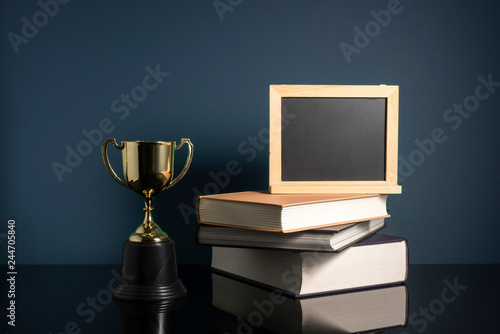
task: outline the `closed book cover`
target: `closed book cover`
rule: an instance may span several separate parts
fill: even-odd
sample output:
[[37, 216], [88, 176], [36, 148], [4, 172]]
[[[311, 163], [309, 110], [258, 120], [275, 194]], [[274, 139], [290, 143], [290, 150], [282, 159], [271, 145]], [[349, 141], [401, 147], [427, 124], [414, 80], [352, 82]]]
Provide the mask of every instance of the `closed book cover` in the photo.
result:
[[249, 191], [242, 192], [202, 196], [198, 197], [197, 212], [199, 223], [278, 232], [292, 232], [380, 218], [389, 217], [386, 206], [387, 195], [367, 194], [271, 194], [265, 191]]
[[195, 233], [195, 240], [198, 244], [212, 246], [244, 247], [257, 248], [283, 249], [309, 251], [323, 251], [338, 252], [367, 237], [383, 229], [386, 225], [383, 218], [378, 219], [354, 223], [343, 224], [330, 227], [309, 230], [290, 233], [280, 233], [247, 229], [242, 229], [222, 226], [199, 224]]
[[402, 283], [406, 281], [408, 270], [408, 249], [407, 240], [403, 238], [379, 234], [375, 234], [338, 253], [328, 252], [295, 251], [263, 249], [219, 247], [213, 247], [211, 268], [215, 272], [271, 289], [278, 289], [289, 295], [299, 298], [318, 294], [362, 289], [393, 284]]
[[405, 285], [394, 285], [382, 288], [370, 289], [346, 293], [323, 295], [311, 298], [297, 299], [288, 298], [275, 291], [269, 291], [216, 274], [212, 274], [212, 305], [216, 308], [238, 318], [234, 333], [246, 333], [253, 329], [264, 329], [279, 333], [301, 334], [340, 333], [356, 333], [380, 330], [405, 326], [408, 318], [408, 292]]

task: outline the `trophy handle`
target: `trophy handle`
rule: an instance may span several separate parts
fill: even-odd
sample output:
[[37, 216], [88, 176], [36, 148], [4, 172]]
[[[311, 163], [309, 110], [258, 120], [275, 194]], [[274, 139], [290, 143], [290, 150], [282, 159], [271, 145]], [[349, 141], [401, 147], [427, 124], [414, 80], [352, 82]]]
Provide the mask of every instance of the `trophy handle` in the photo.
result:
[[193, 147], [194, 147], [189, 138], [182, 138], [180, 144], [176, 145], [175, 150], [177, 150], [181, 148], [184, 144], [185, 142], [188, 146], [188, 156], [185, 164], [182, 170], [178, 176], [174, 178], [170, 184], [164, 189], [166, 189], [172, 186], [178, 182], [186, 173], [191, 163], [193, 155]]
[[123, 145], [118, 145], [116, 142], [115, 138], [107, 138], [101, 147], [102, 151], [102, 155], [104, 163], [108, 171], [111, 175], [118, 183], [127, 188], [130, 189], [129, 185], [120, 179], [111, 166], [109, 162], [108, 156], [107, 153], [107, 147], [109, 143], [113, 144], [116, 149], [123, 150], [124, 148], [124, 143], [121, 144]]

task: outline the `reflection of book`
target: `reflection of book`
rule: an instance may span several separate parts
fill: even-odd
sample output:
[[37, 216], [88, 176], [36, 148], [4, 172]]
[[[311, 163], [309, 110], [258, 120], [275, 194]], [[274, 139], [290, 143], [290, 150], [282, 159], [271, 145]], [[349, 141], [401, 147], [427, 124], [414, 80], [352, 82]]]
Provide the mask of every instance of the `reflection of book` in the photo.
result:
[[234, 333], [250, 333], [254, 329], [264, 328], [277, 333], [357, 333], [363, 331], [372, 331], [405, 325], [407, 320], [408, 298], [406, 286], [398, 285], [375, 289], [301, 299], [293, 299], [212, 273], [213, 291], [212, 306], [239, 318]]
[[199, 224], [195, 236], [195, 240], [200, 244], [214, 246], [248, 247], [257, 248], [275, 248], [280, 249], [320, 251], [340, 251], [360, 240], [380, 230], [385, 227], [384, 218], [375, 219], [375, 220], [338, 225], [324, 228], [290, 233], [282, 233], [225, 227]]
[[244, 192], [199, 196], [197, 210], [199, 223], [282, 232], [291, 232], [373, 219], [388, 217], [386, 206], [387, 195], [363, 194], [288, 194], [284, 195], [265, 192], [248, 191]]
[[270, 288], [278, 288], [289, 294], [299, 297], [326, 292], [350, 290], [405, 282], [407, 276], [408, 266], [408, 251], [407, 242], [404, 238], [375, 234], [338, 253], [330, 252], [295, 251], [245, 248], [213, 247], [211, 268], [215, 271]]

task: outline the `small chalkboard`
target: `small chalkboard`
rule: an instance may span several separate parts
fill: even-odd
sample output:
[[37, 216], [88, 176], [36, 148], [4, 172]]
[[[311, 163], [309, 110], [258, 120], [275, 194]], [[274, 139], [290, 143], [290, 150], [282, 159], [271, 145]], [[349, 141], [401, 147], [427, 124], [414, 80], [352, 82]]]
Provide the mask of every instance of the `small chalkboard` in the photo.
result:
[[271, 85], [270, 93], [270, 193], [401, 193], [401, 187], [397, 185], [398, 86], [331, 86], [301, 85]]

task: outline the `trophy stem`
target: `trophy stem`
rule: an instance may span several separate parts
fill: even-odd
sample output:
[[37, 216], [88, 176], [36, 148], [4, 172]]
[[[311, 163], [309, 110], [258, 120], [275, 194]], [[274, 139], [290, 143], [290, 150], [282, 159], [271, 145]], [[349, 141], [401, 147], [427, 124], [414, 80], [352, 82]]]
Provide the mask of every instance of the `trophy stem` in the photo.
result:
[[130, 241], [137, 242], [158, 242], [168, 240], [169, 236], [155, 223], [152, 216], [152, 212], [154, 209], [152, 205], [153, 196], [144, 196], [145, 205], [144, 209], [145, 215], [143, 222], [129, 238]]
[[152, 206], [152, 198], [144, 198], [145, 204], [145, 208], [143, 209], [145, 212], [145, 217], [143, 223], [143, 227], [145, 231], [146, 232], [151, 233], [154, 225], [154, 222], [152, 216], [152, 212], [154, 209]]

